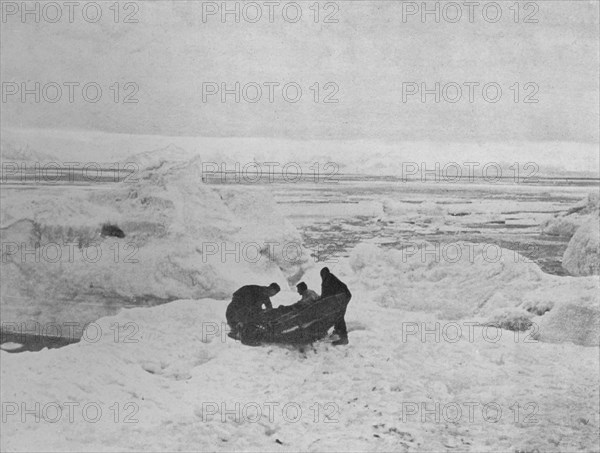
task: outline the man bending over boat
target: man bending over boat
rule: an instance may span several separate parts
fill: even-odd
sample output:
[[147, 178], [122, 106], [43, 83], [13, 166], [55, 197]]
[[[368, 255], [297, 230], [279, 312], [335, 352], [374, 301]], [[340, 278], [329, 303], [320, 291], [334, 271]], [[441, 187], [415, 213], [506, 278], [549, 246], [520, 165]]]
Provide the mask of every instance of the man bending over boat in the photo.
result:
[[[347, 286], [342, 282], [333, 274], [330, 271], [327, 267], [324, 267], [320, 273], [322, 280], [321, 298], [324, 298], [335, 295], [342, 294], [347, 295], [348, 303], [352, 296]], [[348, 344], [348, 335], [345, 320], [345, 307], [344, 310], [340, 317], [334, 326], [333, 334], [339, 336], [339, 339], [331, 343], [335, 346]]]
[[239, 323], [244, 323], [263, 312], [263, 304], [266, 310], [270, 310], [273, 308], [270, 298], [274, 296], [281, 290], [277, 283], [273, 283], [268, 286], [250, 285], [244, 286], [233, 293], [233, 298], [226, 311], [226, 316], [227, 322], [232, 330], [228, 335], [234, 337], [238, 334]]

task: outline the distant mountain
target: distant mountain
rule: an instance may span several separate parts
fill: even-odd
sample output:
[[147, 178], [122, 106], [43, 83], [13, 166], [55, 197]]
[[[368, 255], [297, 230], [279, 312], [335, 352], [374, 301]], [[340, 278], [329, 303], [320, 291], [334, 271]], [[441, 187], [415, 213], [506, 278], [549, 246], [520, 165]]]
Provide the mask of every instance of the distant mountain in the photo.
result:
[[[56, 155], [62, 162], [96, 162], [114, 166], [116, 162], [134, 162], [140, 169], [157, 166], [162, 162], [183, 162], [198, 156], [205, 163], [226, 164], [227, 171], [253, 163], [270, 164], [279, 174], [287, 164], [291, 173], [296, 163], [306, 172], [314, 172], [317, 164], [320, 174], [354, 174], [401, 177], [408, 172], [417, 177], [438, 166], [451, 179], [459, 166], [465, 178], [469, 173], [468, 164], [476, 176], [481, 176], [485, 167], [487, 176], [493, 179], [499, 167], [504, 178], [514, 178], [517, 163], [519, 180], [533, 176], [567, 178], [589, 177], [598, 178], [600, 174], [600, 163], [597, 143], [563, 142], [465, 143], [459, 142], [403, 141], [393, 142], [378, 140], [296, 140], [259, 137], [213, 137], [118, 134], [86, 130], [11, 129], [2, 128], [2, 158], [8, 159], [52, 161]], [[42, 148], [45, 153], [37, 153]]]
[[151, 168], [155, 168], [160, 166], [164, 163], [186, 162], [193, 158], [197, 153], [184, 149], [173, 144], [170, 144], [166, 147], [140, 153], [133, 154], [121, 161], [124, 163], [133, 163], [138, 165], [140, 169]]

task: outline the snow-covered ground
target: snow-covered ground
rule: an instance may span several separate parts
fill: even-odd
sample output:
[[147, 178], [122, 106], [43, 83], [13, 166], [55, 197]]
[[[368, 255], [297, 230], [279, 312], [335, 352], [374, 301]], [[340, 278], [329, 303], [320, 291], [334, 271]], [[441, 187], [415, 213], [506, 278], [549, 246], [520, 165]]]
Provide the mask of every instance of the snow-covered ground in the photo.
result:
[[[583, 198], [600, 188], [597, 1], [513, 2], [338, 1], [272, 2], [183, 1], [35, 2], [1, 0], [0, 75], [2, 90], [0, 133], [0, 452], [42, 451], [431, 452], [600, 452], [600, 198]], [[234, 291], [244, 285], [277, 283], [284, 289], [272, 299], [275, 306], [297, 302], [295, 286], [301, 279], [318, 292], [323, 265], [348, 284], [353, 296], [348, 308], [349, 344], [336, 347], [330, 338], [301, 347], [278, 345], [245, 346], [227, 336], [224, 313]]]
[[[362, 245], [331, 270], [348, 283], [354, 295], [347, 312], [351, 345], [337, 348], [323, 342], [302, 350], [278, 346], [247, 347], [227, 337], [223, 322], [227, 300], [182, 300], [155, 307], [128, 309], [91, 325], [81, 343], [38, 353], [2, 353], [3, 449], [13, 451], [59, 450], [64, 451], [326, 451], [598, 451], [599, 406], [599, 349], [566, 341], [569, 317], [582, 311], [570, 310], [560, 322], [544, 327], [544, 318], [563, 305], [590, 306], [577, 331], [589, 333], [581, 340], [589, 345], [598, 343], [598, 277], [561, 278], [541, 273], [535, 264], [506, 258], [494, 263], [486, 260], [478, 246], [455, 263], [417, 254], [407, 257], [396, 251], [385, 252], [372, 245]], [[490, 314], [520, 308], [534, 310], [547, 302], [553, 310], [539, 317], [531, 313], [533, 327], [521, 333], [482, 325]], [[275, 305], [292, 303], [298, 296], [286, 290], [274, 298]], [[311, 269], [305, 279], [310, 287], [318, 287], [318, 269]], [[538, 337], [559, 343], [537, 342]]]
[[[45, 324], [90, 323], [80, 342], [62, 348], [13, 354], [1, 349], [2, 451], [354, 451], [599, 451], [600, 317], [599, 276], [561, 277], [543, 272], [537, 264], [515, 250], [463, 241], [430, 242], [433, 233], [449, 234], [495, 222], [508, 231], [511, 221], [524, 230], [547, 220], [550, 226], [575, 217], [563, 212], [580, 198], [584, 187], [512, 186], [508, 188], [421, 186], [378, 198], [383, 183], [354, 183], [331, 186], [234, 185], [202, 184], [201, 161], [176, 147], [134, 157], [140, 168], [137, 183], [87, 187], [13, 188], [2, 193], [2, 240], [32, 248], [35, 241], [77, 242], [80, 249], [95, 240], [109, 260], [97, 262], [23, 262], [21, 254], [3, 248], [2, 321], [36, 320]], [[300, 277], [318, 291], [320, 266], [307, 260], [288, 259], [280, 253], [259, 262], [206, 249], [207, 242], [234, 251], [235, 244], [258, 243], [266, 246], [258, 251], [266, 257], [269, 242], [302, 244], [300, 229], [317, 218], [332, 219], [350, 215], [363, 218], [369, 228], [386, 223], [389, 236], [357, 241], [344, 256], [326, 264], [349, 285], [353, 295], [347, 314], [351, 344], [337, 348], [325, 341], [302, 349], [274, 345], [249, 348], [227, 337], [224, 316], [230, 293], [242, 284], [278, 281], [284, 290], [273, 299], [274, 305], [294, 303], [298, 296], [290, 289]], [[595, 244], [583, 230], [570, 258], [575, 265], [587, 266]], [[137, 264], [114, 259], [116, 243], [121, 254], [129, 240], [138, 245]], [[328, 224], [341, 239], [364, 227], [351, 222]], [[104, 235], [104, 222], [122, 228], [125, 238]], [[597, 213], [584, 209], [576, 212], [578, 226]], [[16, 156], [25, 160], [45, 157], [28, 148]], [[409, 238], [400, 248], [381, 243]], [[281, 192], [300, 203], [281, 203]]]

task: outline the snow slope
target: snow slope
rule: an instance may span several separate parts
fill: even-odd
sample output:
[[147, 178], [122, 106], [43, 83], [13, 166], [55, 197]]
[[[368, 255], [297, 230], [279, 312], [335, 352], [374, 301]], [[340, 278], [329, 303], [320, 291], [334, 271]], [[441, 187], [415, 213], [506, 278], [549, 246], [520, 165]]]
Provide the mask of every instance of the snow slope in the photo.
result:
[[[2, 271], [2, 316], [4, 321], [19, 322], [29, 320], [38, 322], [67, 321], [83, 323], [117, 312], [120, 306], [149, 305], [182, 298], [227, 297], [241, 284], [278, 282], [282, 287], [294, 282], [309, 264], [309, 256], [300, 249], [301, 238], [296, 229], [280, 215], [270, 194], [257, 187], [216, 187], [202, 184], [200, 162], [196, 160], [166, 163], [140, 171], [131, 180], [94, 190], [80, 190], [76, 188], [3, 191], [0, 225], [3, 244]], [[102, 228], [110, 224], [122, 230], [124, 237], [116, 237]], [[35, 252], [35, 243], [42, 245]]]
[[575, 205], [565, 213], [558, 214], [548, 219], [541, 224], [541, 229], [544, 234], [572, 237], [579, 227], [589, 219], [593, 217], [597, 219], [600, 217], [600, 192], [590, 192], [588, 196]]
[[600, 274], [600, 217], [596, 216], [590, 216], [577, 230], [571, 239], [563, 256], [562, 266], [573, 275], [596, 275]]
[[[1, 395], [6, 411], [2, 449], [14, 451], [176, 451], [499, 451], [599, 451], [599, 350], [567, 342], [556, 344], [536, 342], [531, 331], [518, 333], [467, 323], [489, 308], [539, 302], [557, 294], [551, 314], [561, 306], [591, 296], [590, 306], [598, 310], [597, 277], [564, 278], [540, 274], [532, 263], [490, 263], [477, 258], [471, 266], [411, 259], [404, 263], [395, 254], [364, 245], [331, 270], [348, 283], [353, 295], [347, 314], [351, 345], [335, 348], [325, 342], [303, 351], [279, 346], [247, 347], [228, 338], [223, 324], [226, 302], [212, 299], [176, 301], [156, 307], [126, 309], [89, 327], [81, 343], [38, 353], [9, 354], [0, 350], [3, 365]], [[274, 298], [275, 305], [292, 303], [298, 295], [284, 291]], [[318, 268], [304, 276], [310, 287], [318, 287]], [[72, 419], [68, 419], [68, 406], [73, 407]]]
[[[380, 306], [411, 311], [415, 310], [435, 313], [441, 318], [452, 320], [475, 316], [485, 318], [504, 308], [509, 309], [518, 307], [531, 311], [540, 304], [550, 307], [568, 301], [582, 299], [598, 302], [599, 280], [595, 277], [562, 277], [546, 274], [535, 263], [516, 252], [487, 244], [483, 245], [460, 242], [443, 245], [424, 242], [419, 246], [412, 244], [403, 250], [383, 250], [371, 244], [362, 244], [356, 247], [350, 259], [339, 265], [339, 272], [346, 277], [351, 284], [368, 290], [370, 301]], [[314, 275], [312, 281], [316, 284], [318, 279]], [[309, 275], [316, 271], [311, 269]]]

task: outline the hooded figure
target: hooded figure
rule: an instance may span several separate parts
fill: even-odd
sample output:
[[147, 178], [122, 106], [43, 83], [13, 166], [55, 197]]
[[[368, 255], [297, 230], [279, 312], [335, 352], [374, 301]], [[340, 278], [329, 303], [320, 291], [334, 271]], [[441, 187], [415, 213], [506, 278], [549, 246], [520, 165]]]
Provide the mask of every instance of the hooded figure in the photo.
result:
[[[331, 273], [327, 267], [324, 267], [320, 273], [322, 280], [321, 297], [323, 298], [339, 294], [343, 294], [346, 295], [349, 301], [352, 295], [346, 285], [338, 279], [335, 275]], [[344, 311], [339, 319], [334, 326], [333, 334], [339, 335], [340, 339], [332, 343], [335, 345], [348, 344], [348, 340], [347, 329], [344, 317], [345, 315], [345, 308]]]

